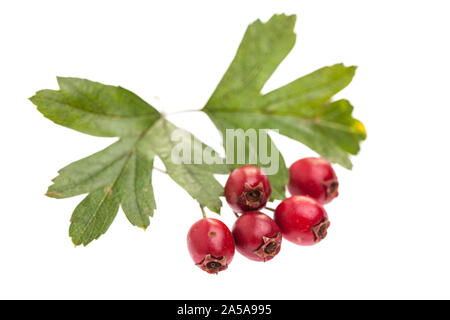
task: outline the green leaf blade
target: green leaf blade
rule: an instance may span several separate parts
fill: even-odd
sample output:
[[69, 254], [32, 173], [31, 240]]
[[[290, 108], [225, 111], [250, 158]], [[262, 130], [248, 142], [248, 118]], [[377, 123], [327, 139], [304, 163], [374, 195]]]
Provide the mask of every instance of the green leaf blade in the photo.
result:
[[77, 161], [59, 170], [59, 175], [53, 180], [53, 184], [49, 187], [46, 195], [50, 197], [59, 198], [65, 198], [87, 193], [106, 186], [114, 182], [117, 178], [128, 159], [128, 155], [136, 142], [136, 138], [123, 138], [105, 149], [85, 158]]
[[[208, 207], [212, 212], [220, 213], [220, 209], [222, 205], [220, 198], [223, 194], [223, 188], [220, 184], [214, 177], [214, 171], [220, 171], [217, 173], [229, 172], [229, 168], [224, 164], [224, 160], [221, 158], [222, 164], [217, 164], [212, 166], [204, 162], [203, 154], [208, 147], [195, 138], [192, 134], [175, 126], [165, 119], [161, 119], [152, 128], [143, 139], [143, 144], [147, 150], [152, 150], [163, 162], [166, 168], [168, 175], [184, 189], [203, 206]], [[173, 150], [180, 141], [174, 141], [173, 134], [176, 131], [179, 136], [189, 139], [190, 143], [187, 148], [186, 152], [190, 154], [190, 163], [174, 163], [172, 157]], [[195, 156], [196, 152], [202, 163], [195, 164]], [[197, 152], [195, 149], [196, 144], [199, 146]]]
[[150, 222], [149, 216], [152, 216], [156, 207], [151, 179], [152, 179], [153, 159], [148, 159], [146, 154], [137, 149], [130, 157], [117, 184], [117, 187], [120, 193], [121, 205], [126, 216], [132, 225], [145, 229], [149, 226]]
[[251, 101], [259, 96], [259, 93], [266, 82], [293, 47], [295, 43], [296, 36], [293, 30], [295, 25], [296, 15], [287, 16], [283, 14], [279, 15], [274, 15], [268, 22], [262, 23], [259, 19], [248, 27], [234, 59], [206, 105], [210, 110], [226, 108], [246, 107], [248, 108], [252, 105]]
[[343, 99], [330, 103], [322, 113], [321, 121], [319, 121], [319, 125], [321, 126], [323, 131], [328, 130], [328, 136], [343, 150], [355, 156], [360, 150], [360, 142], [366, 139], [367, 135], [366, 130], [362, 122], [352, 117], [353, 107], [348, 100]]
[[[299, 118], [295, 116], [283, 115], [268, 115], [257, 113], [248, 113], [242, 112], [238, 118], [235, 113], [227, 112], [215, 112], [213, 116], [213, 122], [223, 122], [232, 124], [236, 127], [240, 126], [243, 130], [252, 129], [264, 129], [270, 126], [279, 129], [280, 134], [284, 135], [303, 143], [322, 156], [351, 170], [352, 165], [347, 151], [342, 149], [342, 145], [348, 148], [355, 148], [359, 145], [359, 141], [365, 136], [364, 128], [360, 122], [355, 120], [352, 130], [346, 125], [318, 119]], [[342, 134], [347, 137], [347, 142], [341, 141], [339, 136], [334, 136], [338, 133]], [[239, 119], [246, 119], [244, 122]]]
[[335, 65], [321, 68], [282, 87], [268, 93], [263, 97], [260, 109], [267, 113], [272, 112], [278, 114], [296, 114], [300, 117], [311, 117], [317, 115], [323, 105], [327, 103], [334, 95], [343, 89], [350, 83], [354, 76], [356, 70], [355, 66], [346, 67], [342, 64]]
[[[278, 153], [278, 173], [268, 175], [272, 190], [271, 198], [281, 200], [285, 198], [285, 188], [289, 179], [289, 173], [282, 155], [267, 133], [267, 139], [266, 150]], [[234, 164], [229, 164], [230, 167], [234, 169], [246, 164], [254, 165], [260, 167], [263, 171], [272, 164], [263, 163], [258, 155], [255, 162], [250, 161], [250, 154], [259, 154], [260, 140], [259, 135], [256, 135], [256, 144], [248, 143], [244, 144], [245, 152], [245, 163], [240, 163], [237, 158], [238, 152], [237, 150], [238, 144], [233, 142], [234, 148], [234, 157], [231, 162]], [[226, 136], [226, 129], [241, 129], [245, 130], [254, 128], [254, 124], [250, 121], [245, 125], [243, 125], [244, 121], [235, 117], [221, 117], [221, 112], [215, 112], [208, 115], [224, 137]], [[227, 148], [225, 139], [224, 141], [224, 148]], [[228, 115], [232, 113], [226, 112], [225, 115]]]
[[75, 209], [71, 219], [71, 224], [69, 230], [69, 235], [76, 246], [81, 245], [85, 246], [97, 239], [108, 230], [114, 219], [118, 211], [120, 201], [115, 191], [110, 188], [102, 188], [90, 193]]
[[106, 137], [120, 137], [138, 135], [150, 127], [155, 121], [159, 119], [160, 115], [154, 108], [129, 91], [120, 87], [109, 86], [87, 80], [74, 78], [58, 78], [60, 90], [40, 90], [30, 99], [45, 117], [58, 124], [90, 135]]
[[60, 91], [65, 98], [66, 102], [72, 105], [76, 105], [78, 108], [89, 112], [112, 117], [120, 117], [153, 116], [155, 120], [159, 117], [159, 113], [151, 106], [132, 92], [120, 87], [103, 84], [85, 79], [65, 77], [58, 77], [57, 79]]

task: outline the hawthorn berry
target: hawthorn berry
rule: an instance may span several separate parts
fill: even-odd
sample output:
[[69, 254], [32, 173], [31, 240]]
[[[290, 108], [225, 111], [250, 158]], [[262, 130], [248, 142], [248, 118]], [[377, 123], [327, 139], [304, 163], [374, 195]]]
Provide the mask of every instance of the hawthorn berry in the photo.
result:
[[282, 201], [275, 210], [274, 217], [275, 221], [281, 230], [284, 238], [299, 245], [312, 245], [319, 242], [326, 237], [328, 228], [330, 225], [326, 211], [321, 204], [314, 199], [306, 196], [293, 196]]
[[323, 204], [329, 203], [333, 199], [338, 196], [338, 188], [339, 184], [335, 173], [330, 163], [326, 160], [322, 158], [313, 158], [311, 157], [298, 160], [292, 164], [289, 170], [290, 176], [288, 187], [289, 192], [293, 195], [308, 195]]
[[266, 204], [271, 194], [271, 187], [267, 177], [258, 167], [250, 165], [246, 165], [234, 170], [230, 175], [225, 186], [225, 196], [228, 203], [232, 209], [236, 212], [254, 211], [263, 208]]
[[208, 273], [217, 273], [226, 269], [231, 262], [233, 258], [235, 250], [235, 246], [232, 234], [226, 225], [217, 219], [209, 218], [203, 218], [192, 225], [188, 233], [187, 240], [188, 248], [191, 256], [196, 265]]
[[265, 262], [270, 260], [279, 253], [281, 245], [282, 237], [280, 229], [273, 219], [263, 213], [256, 211], [251, 211], [245, 213], [238, 218], [233, 226], [232, 233], [234, 238], [237, 251], [246, 257], [252, 260]]

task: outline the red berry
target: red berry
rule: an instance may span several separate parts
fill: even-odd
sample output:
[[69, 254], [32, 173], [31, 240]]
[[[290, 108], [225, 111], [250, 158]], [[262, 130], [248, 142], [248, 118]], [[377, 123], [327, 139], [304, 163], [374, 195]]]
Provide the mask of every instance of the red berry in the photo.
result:
[[322, 205], [312, 198], [305, 196], [293, 196], [282, 201], [276, 209], [274, 216], [275, 221], [281, 230], [284, 238], [299, 245], [312, 245], [319, 242], [326, 237], [328, 228], [330, 224], [327, 214]]
[[271, 194], [271, 187], [267, 177], [257, 166], [246, 165], [234, 170], [230, 175], [225, 186], [225, 196], [228, 203], [235, 212], [241, 212], [258, 210], [264, 207], [269, 199]]
[[217, 273], [226, 269], [233, 259], [235, 248], [233, 237], [227, 226], [219, 220], [210, 218], [203, 218], [192, 225], [188, 233], [187, 240], [189, 252], [196, 265], [208, 273]]
[[292, 164], [289, 170], [290, 174], [290, 180], [288, 185], [288, 189], [291, 195], [307, 195], [317, 200], [322, 204], [325, 204], [329, 202], [334, 198], [338, 196], [338, 182], [337, 177], [330, 163], [326, 160], [322, 158], [305, 158], [299, 160]]
[[278, 254], [280, 250], [282, 238], [280, 229], [272, 218], [258, 211], [251, 211], [243, 214], [237, 219], [233, 227], [232, 232], [235, 242], [237, 250], [243, 255], [251, 260], [260, 261], [268, 261]]

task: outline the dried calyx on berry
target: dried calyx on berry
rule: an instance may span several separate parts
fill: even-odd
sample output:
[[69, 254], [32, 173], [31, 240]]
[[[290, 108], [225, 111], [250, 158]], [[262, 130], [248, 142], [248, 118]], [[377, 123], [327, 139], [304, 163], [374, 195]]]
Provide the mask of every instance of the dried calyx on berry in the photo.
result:
[[327, 231], [330, 225], [330, 223], [327, 217], [324, 217], [320, 223], [312, 227], [311, 230], [313, 231], [315, 238], [315, 242], [318, 242], [325, 238], [327, 235]]
[[264, 207], [270, 198], [271, 193], [271, 189], [269, 181], [266, 175], [261, 170], [261, 169], [255, 166], [247, 165], [234, 170], [230, 175], [225, 186], [225, 196], [228, 203], [235, 212], [242, 212], [258, 210]]
[[261, 203], [265, 196], [264, 193], [264, 187], [262, 182], [261, 182], [256, 186], [252, 187], [250, 184], [246, 183], [245, 186], [244, 191], [243, 191], [241, 196], [238, 201], [241, 203], [245, 204], [247, 207], [252, 208], [256, 208], [260, 207]]
[[280, 229], [273, 219], [261, 212], [255, 211], [246, 212], [237, 219], [233, 227], [232, 232], [235, 241], [236, 249], [243, 255], [252, 260], [265, 262], [270, 260], [278, 254], [281, 248], [282, 235]]
[[231, 232], [226, 225], [219, 220], [210, 218], [203, 218], [192, 225], [188, 233], [187, 241], [189, 252], [195, 264], [203, 270], [209, 273], [217, 273], [221, 271], [226, 270], [234, 257], [235, 247], [234, 241]]
[[227, 269], [228, 268], [227, 261], [226, 257], [217, 258], [213, 257], [209, 254], [208, 254], [202, 262], [196, 265], [199, 267], [203, 270], [209, 273], [213, 273], [217, 274], [219, 272]]
[[281, 232], [278, 232], [278, 234], [272, 238], [264, 236], [262, 237], [263, 241], [263, 243], [257, 250], [253, 251], [254, 254], [263, 259], [264, 262], [271, 260], [275, 255], [279, 253], [281, 246], [282, 237]]

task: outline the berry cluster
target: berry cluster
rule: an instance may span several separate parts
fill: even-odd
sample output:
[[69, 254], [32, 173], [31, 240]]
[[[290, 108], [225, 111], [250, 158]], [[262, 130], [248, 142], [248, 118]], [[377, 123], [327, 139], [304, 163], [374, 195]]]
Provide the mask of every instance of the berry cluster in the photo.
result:
[[258, 167], [247, 165], [234, 170], [230, 175], [225, 186], [225, 196], [228, 203], [238, 217], [231, 231], [219, 220], [206, 217], [198, 221], [190, 228], [187, 239], [189, 251], [196, 265], [208, 273], [217, 273], [226, 269], [233, 259], [235, 249], [250, 260], [266, 262], [274, 258], [280, 251], [283, 238], [299, 245], [314, 245], [326, 237], [330, 223], [326, 212], [322, 205], [328, 203], [338, 195], [338, 181], [335, 173], [331, 165], [327, 160], [320, 158], [304, 158], [295, 162], [289, 169], [290, 179], [287, 188], [292, 196], [283, 200], [274, 211], [274, 219], [259, 211], [264, 208], [271, 195], [271, 188], [268, 178]]

